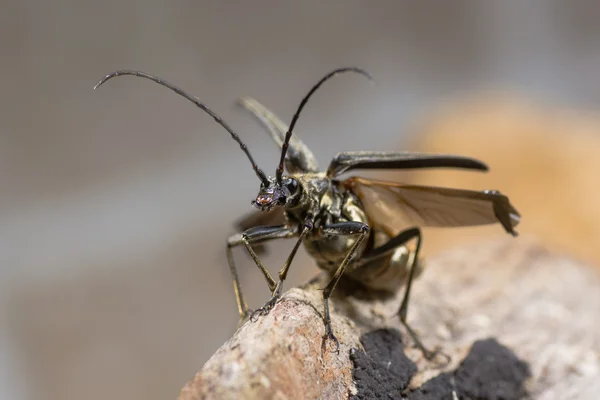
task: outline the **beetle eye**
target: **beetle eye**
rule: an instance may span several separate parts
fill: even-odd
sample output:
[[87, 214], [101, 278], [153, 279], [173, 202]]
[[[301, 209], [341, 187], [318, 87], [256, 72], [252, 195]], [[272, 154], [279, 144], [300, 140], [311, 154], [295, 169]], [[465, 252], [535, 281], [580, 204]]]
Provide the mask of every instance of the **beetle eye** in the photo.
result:
[[297, 189], [298, 185], [298, 183], [295, 179], [289, 178], [285, 181], [284, 185], [285, 184], [290, 193], [295, 193]]

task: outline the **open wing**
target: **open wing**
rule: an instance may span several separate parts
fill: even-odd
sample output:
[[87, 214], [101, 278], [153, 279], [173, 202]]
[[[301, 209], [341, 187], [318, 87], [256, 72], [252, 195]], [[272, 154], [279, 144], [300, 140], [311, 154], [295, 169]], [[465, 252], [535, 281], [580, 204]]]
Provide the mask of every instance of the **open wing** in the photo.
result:
[[475, 191], [469, 190], [399, 184], [353, 177], [341, 183], [359, 197], [372, 225], [381, 227], [388, 232], [397, 232], [412, 226], [450, 227], [483, 225], [500, 222], [507, 231], [516, 236], [514, 228], [519, 222], [520, 216], [516, 209], [512, 206], [506, 196], [497, 191]]

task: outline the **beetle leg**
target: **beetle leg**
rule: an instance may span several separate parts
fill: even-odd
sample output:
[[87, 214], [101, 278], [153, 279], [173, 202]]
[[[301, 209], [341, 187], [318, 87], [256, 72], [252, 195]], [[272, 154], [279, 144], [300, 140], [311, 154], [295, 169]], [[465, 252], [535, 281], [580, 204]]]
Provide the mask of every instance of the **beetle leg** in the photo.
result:
[[264, 266], [250, 244], [253, 243], [258, 243], [270, 240], [294, 237], [296, 234], [296, 229], [286, 225], [278, 226], [261, 226], [248, 229], [240, 234], [236, 234], [230, 237], [227, 242], [227, 257], [233, 281], [234, 290], [238, 307], [238, 311], [240, 316], [240, 323], [248, 316], [249, 310], [241, 289], [236, 267], [233, 259], [232, 248], [240, 245], [244, 245], [256, 264], [263, 274], [269, 287], [270, 291], [274, 291], [276, 286], [275, 281], [269, 272]]
[[[380, 248], [390, 247], [394, 242], [399, 243], [402, 238], [401, 245], [412, 239], [416, 239], [416, 245], [410, 268], [405, 291], [401, 305], [398, 312], [401, 322], [405, 327], [416, 345], [421, 351], [426, 359], [429, 360], [435, 359], [436, 355], [441, 354], [449, 361], [449, 357], [438, 350], [431, 351], [425, 347], [415, 331], [413, 329], [407, 322], [407, 314], [411, 288], [418, 265], [419, 253], [422, 241], [422, 236], [420, 228], [411, 228], [402, 232]], [[378, 248], [373, 251], [378, 253]]]
[[272, 296], [264, 306], [252, 313], [251, 318], [256, 314], [265, 315], [271, 310], [279, 298], [281, 293], [283, 282], [286, 279], [289, 268], [301, 244], [306, 236], [313, 228], [313, 223], [311, 219], [308, 219], [304, 224], [302, 230], [298, 239], [287, 259], [283, 267], [279, 272], [279, 280], [276, 285], [273, 281]]
[[408, 276], [406, 279], [406, 288], [401, 305], [397, 314], [400, 318], [402, 324], [404, 325], [415, 344], [423, 354], [427, 360], [431, 360], [438, 354], [443, 355], [449, 362], [449, 357], [438, 350], [432, 351], [427, 349], [419, 338], [417, 334], [407, 322], [407, 313], [411, 287], [417, 272], [420, 268], [419, 254], [422, 240], [420, 229], [415, 227], [402, 231], [396, 236], [392, 238], [384, 244], [374, 249], [363, 255], [357, 262], [358, 264], [357, 269], [364, 268], [368, 268], [368, 264], [373, 261], [389, 255], [412, 239], [416, 239], [416, 246], [411, 257], [407, 258]]
[[345, 235], [347, 236], [360, 235], [337, 269], [333, 276], [323, 291], [323, 295], [325, 306], [324, 318], [326, 333], [324, 339], [331, 339], [336, 345], [336, 352], [339, 352], [339, 342], [333, 333], [331, 325], [331, 321], [329, 307], [329, 299], [331, 295], [349, 263], [355, 255], [361, 244], [368, 235], [370, 231], [369, 226], [363, 223], [354, 221], [329, 224], [323, 227], [322, 232], [326, 235]]

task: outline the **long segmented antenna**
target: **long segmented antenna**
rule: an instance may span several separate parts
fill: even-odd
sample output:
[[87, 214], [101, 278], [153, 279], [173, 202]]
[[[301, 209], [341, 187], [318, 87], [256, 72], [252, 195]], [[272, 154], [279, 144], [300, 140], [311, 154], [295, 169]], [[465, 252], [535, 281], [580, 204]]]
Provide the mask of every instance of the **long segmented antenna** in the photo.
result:
[[284, 166], [284, 162], [293, 130], [301, 112], [309, 99], [318, 88], [326, 81], [338, 74], [346, 72], [354, 72], [362, 75], [371, 81], [373, 81], [373, 77], [366, 71], [360, 68], [354, 67], [342, 67], [344, 68], [339, 68], [332, 71], [326, 75], [316, 84], [315, 84], [302, 100], [298, 108], [293, 117], [285, 137], [282, 147], [282, 151], [280, 161], [276, 173], [276, 178], [278, 183], [281, 184]]
[[107, 75], [103, 78], [94, 86], [94, 90], [99, 87], [107, 81], [115, 77], [123, 75], [130, 75], [145, 78], [166, 87], [171, 90], [192, 102], [198, 107], [208, 114], [220, 125], [229, 132], [231, 136], [240, 146], [250, 161], [255, 172], [258, 177], [265, 186], [269, 186], [269, 181], [262, 170], [256, 164], [247, 147], [233, 130], [224, 122], [222, 118], [212, 111], [197, 98], [189, 94], [182, 89], [160, 78], [141, 71], [129, 70], [118, 70]]

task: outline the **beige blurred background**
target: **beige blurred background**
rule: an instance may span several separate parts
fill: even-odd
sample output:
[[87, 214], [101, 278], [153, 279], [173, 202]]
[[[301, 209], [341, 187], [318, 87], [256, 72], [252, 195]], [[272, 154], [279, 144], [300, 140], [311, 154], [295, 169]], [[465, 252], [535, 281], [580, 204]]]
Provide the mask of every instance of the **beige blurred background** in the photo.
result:
[[[232, 104], [239, 95], [252, 95], [288, 122], [303, 94], [325, 73], [338, 66], [355, 65], [368, 69], [377, 79], [374, 88], [357, 76], [341, 76], [325, 86], [309, 103], [296, 129], [324, 166], [337, 151], [366, 149], [398, 149], [414, 138], [412, 129], [438, 109], [468, 94], [504, 87], [533, 102], [592, 111], [600, 106], [600, 5], [593, 1], [522, 0], [433, 2], [359, 1], [248, 2], [66, 1], [3, 2], [0, 17], [0, 88], [0, 183], [0, 399], [174, 399], [185, 382], [232, 333], [238, 318], [224, 250], [234, 220], [250, 209], [259, 184], [242, 152], [223, 129], [183, 99], [148, 81], [128, 77], [114, 80], [95, 92], [91, 88], [102, 75], [119, 68], [141, 69], [165, 78], [197, 95], [239, 132], [264, 170], [273, 173], [279, 154], [255, 121]], [[268, 297], [265, 285], [249, 258], [237, 251], [242, 282], [253, 308], [261, 305]], [[312, 264], [304, 253], [300, 253], [287, 288], [316, 273]], [[276, 271], [292, 243], [272, 245], [266, 264]]]

